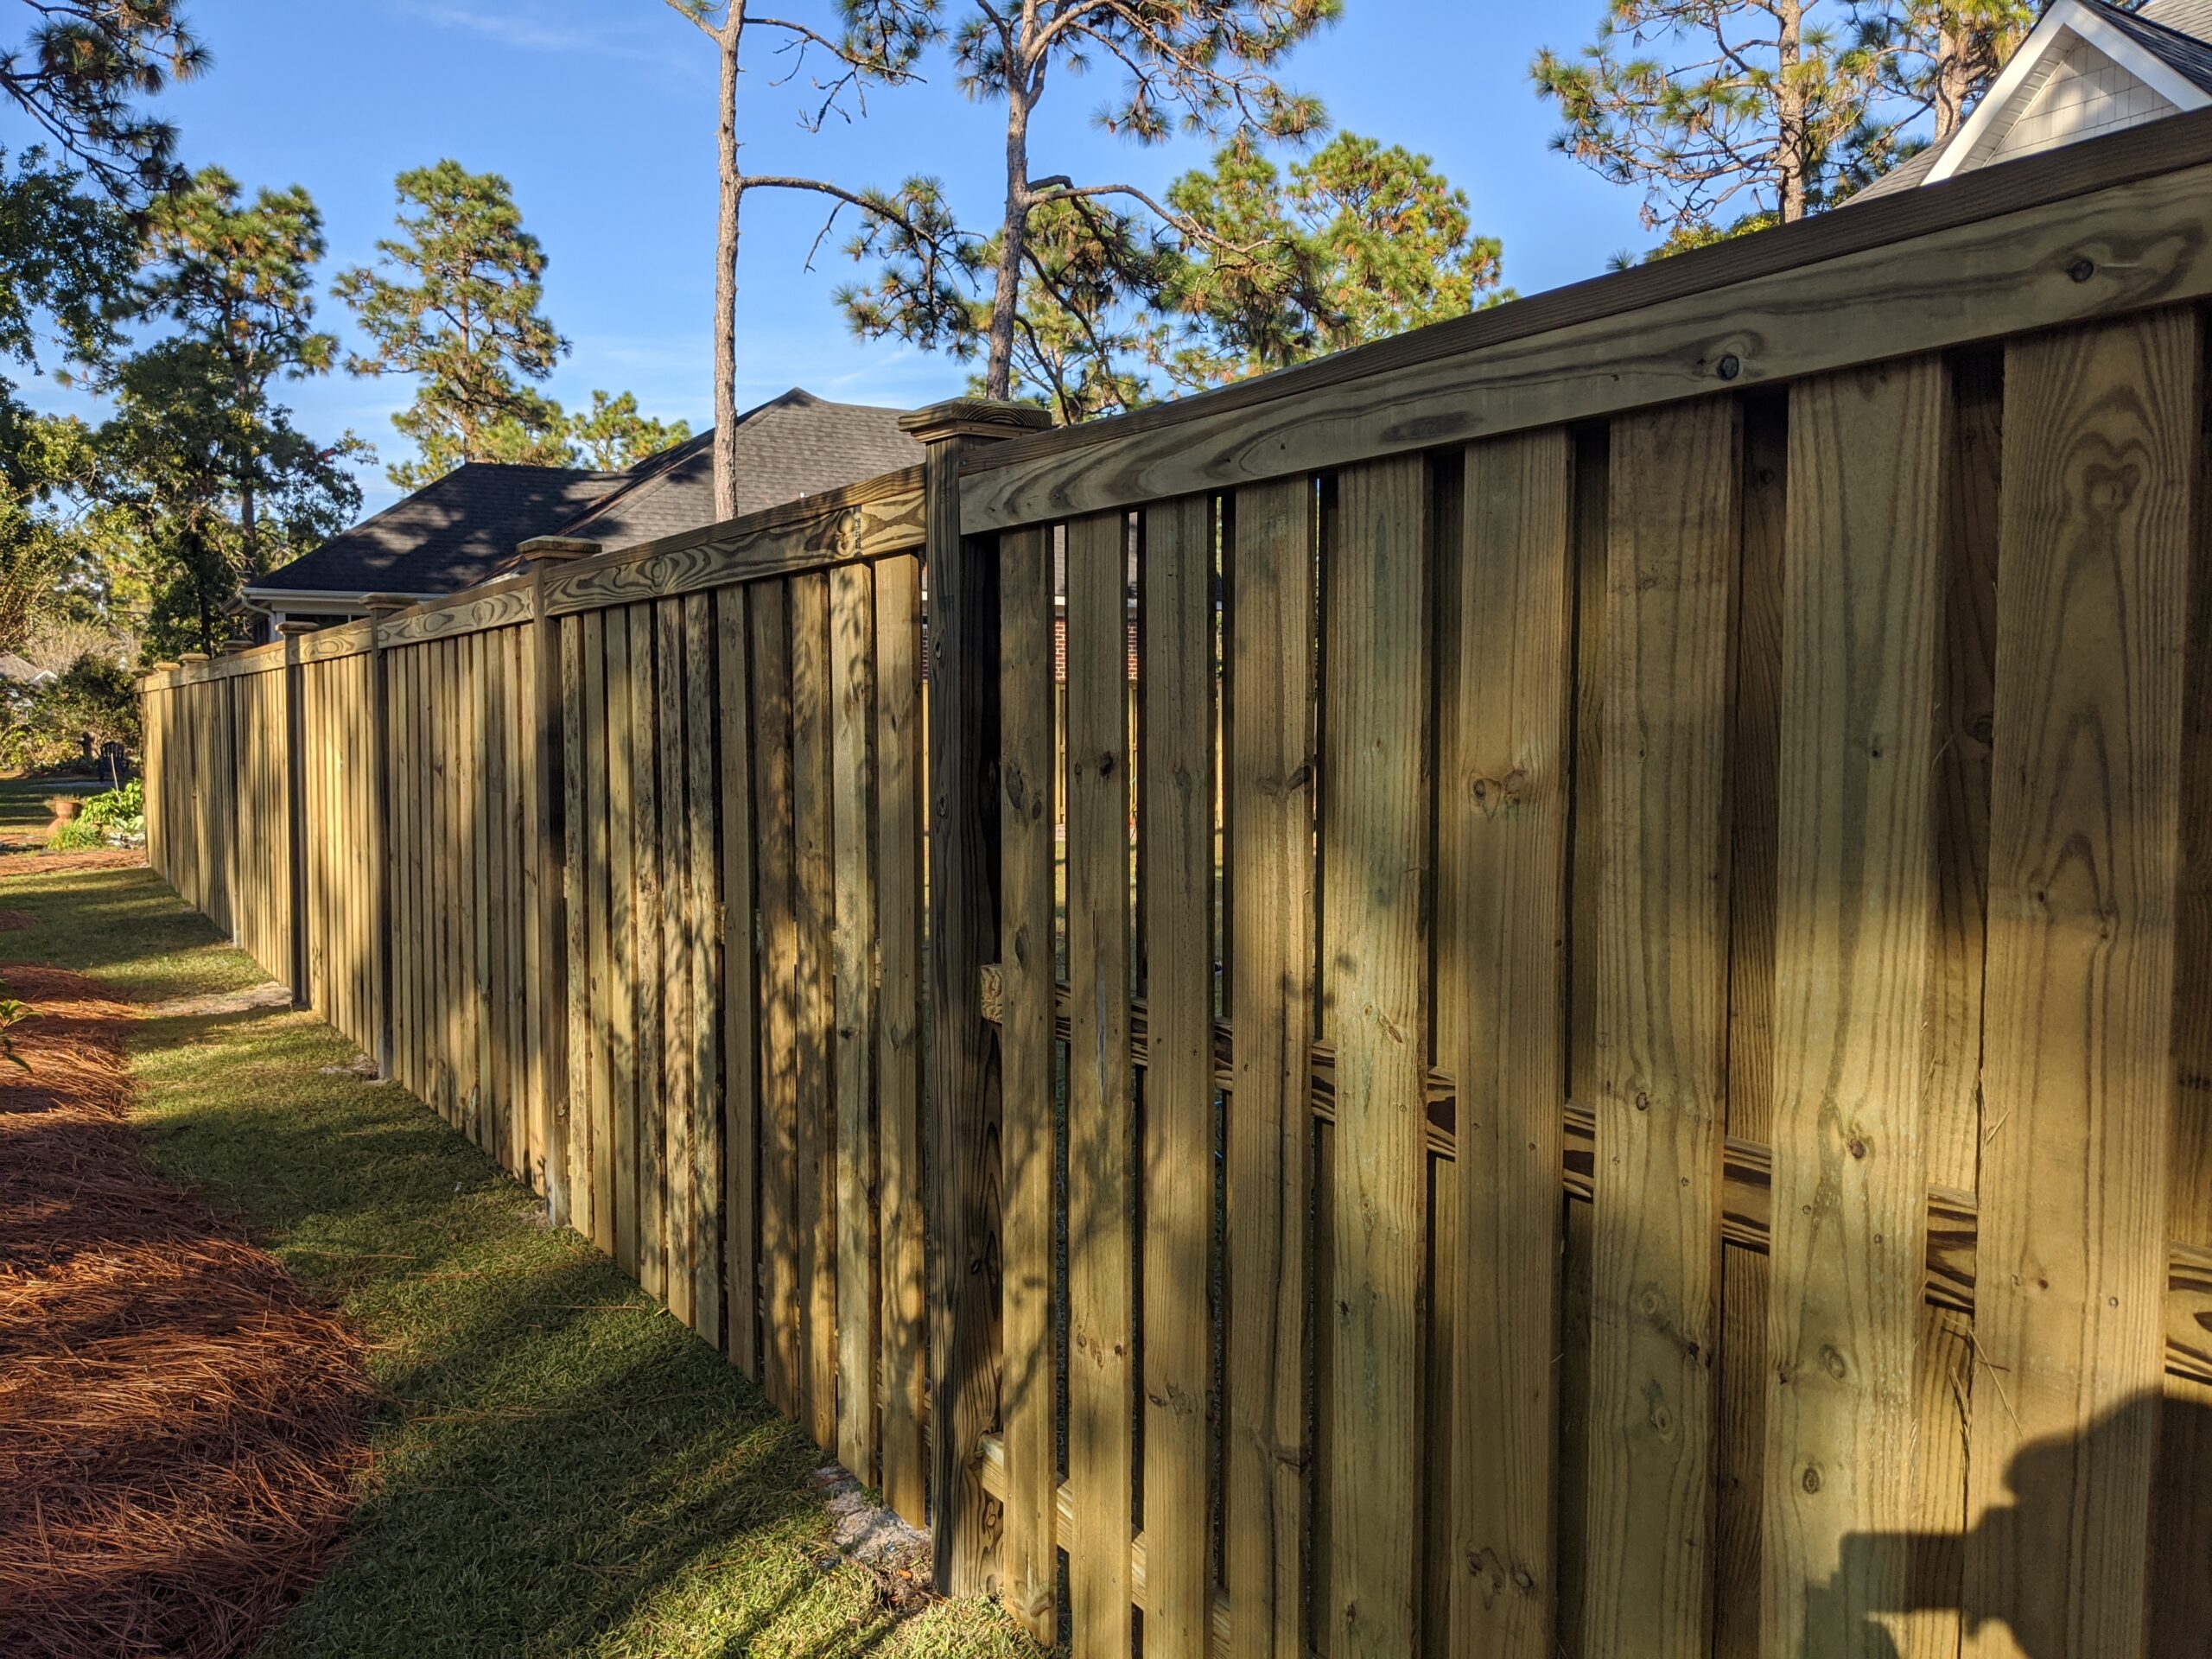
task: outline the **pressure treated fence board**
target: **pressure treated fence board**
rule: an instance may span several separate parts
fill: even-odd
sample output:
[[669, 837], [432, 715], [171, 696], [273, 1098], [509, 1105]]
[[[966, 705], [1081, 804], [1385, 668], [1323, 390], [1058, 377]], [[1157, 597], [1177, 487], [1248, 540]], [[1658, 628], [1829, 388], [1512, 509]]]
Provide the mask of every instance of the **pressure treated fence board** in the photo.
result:
[[1456, 1396], [1452, 1408], [1454, 1460], [1447, 1556], [1459, 1583], [1450, 1638], [1453, 1651], [1549, 1659], [1555, 1601], [1551, 1485], [1556, 1425], [1558, 1171], [1563, 1140], [1557, 1100], [1566, 1072], [1563, 1021], [1573, 602], [1570, 553], [1571, 443], [1555, 429], [1471, 447], [1465, 456], [1457, 594], [1459, 664], [1452, 747], [1439, 757], [1440, 858], [1455, 866], [1456, 913], [1439, 912], [1438, 1058], [1460, 1081], [1456, 1185], [1459, 1246], [1453, 1262], [1458, 1281]]
[[1147, 1287], [1143, 1341], [1143, 1510], [1150, 1569], [1145, 1629], [1147, 1651], [1200, 1655], [1205, 1650], [1213, 1586], [1208, 1422], [1213, 1349], [1208, 1299], [1191, 1290], [1211, 1280], [1215, 1135], [1211, 1041], [1215, 1002], [1214, 790], [1216, 550], [1212, 502], [1202, 495], [1147, 509], [1142, 518], [1144, 728], [1141, 780], [1147, 996], [1156, 1010], [1144, 1094], [1142, 1278]]
[[1757, 238], [1738, 238], [1146, 411], [991, 447], [970, 464], [959, 492], [963, 528], [969, 534], [1621, 411], [1744, 387], [2200, 296], [2212, 290], [2212, 245], [2202, 234], [2202, 205], [2212, 180], [2212, 111], [2140, 131], [2079, 143], [1934, 188], [1899, 193], [1845, 215], [1821, 214]]
[[1711, 1369], [1718, 1334], [1719, 1211], [1728, 964], [1726, 768], [1731, 597], [1738, 554], [1740, 435], [1735, 404], [1715, 400], [1614, 422], [1611, 439], [1598, 989], [1599, 1138], [1595, 1185], [1586, 1647], [1624, 1656], [1701, 1653], [1711, 1638], [1715, 1402]]
[[838, 1393], [837, 1172], [832, 1069], [835, 1013], [832, 933], [835, 912], [831, 811], [832, 747], [829, 598], [826, 575], [803, 575], [790, 581], [793, 833], [797, 928], [798, 1216], [800, 1237], [802, 1344], [808, 1423], [817, 1444], [829, 1449], [837, 1445]]
[[1001, 1374], [1000, 1413], [1007, 1470], [1001, 1548], [1002, 1596], [1016, 1619], [1039, 1642], [1053, 1642], [1057, 1631], [1058, 1365], [1053, 1318], [1055, 1173], [1055, 772], [1052, 537], [1042, 529], [1007, 533], [999, 544], [1000, 639], [1001, 956], [1007, 978], [1000, 1038], [1002, 1120], [1002, 1325], [1007, 1362]]
[[1428, 477], [1425, 463], [1414, 457], [1349, 467], [1338, 476], [1333, 538], [1325, 546], [1322, 619], [1325, 681], [1320, 807], [1323, 998], [1338, 1061], [1332, 1230], [1326, 1319], [1332, 1328], [1331, 1591], [1319, 1632], [1332, 1655], [1405, 1655], [1416, 1646], [1415, 1536], [1421, 1507], [1421, 1338], [1412, 1315], [1424, 1294], [1426, 1014], [1428, 671]]
[[685, 798], [685, 745], [696, 738], [684, 729], [685, 677], [681, 600], [664, 597], [652, 606], [657, 636], [656, 730], [659, 818], [654, 840], [661, 918], [662, 1141], [664, 1190], [665, 1304], [679, 1322], [695, 1325], [696, 1207], [691, 1140], [697, 1091], [692, 1033], [691, 959], [695, 945], [690, 884], [690, 817]]
[[658, 796], [658, 733], [656, 721], [653, 605], [644, 601], [626, 607], [630, 670], [625, 677], [629, 703], [629, 792], [632, 824], [630, 963], [634, 984], [634, 1052], [637, 1129], [637, 1228], [639, 1283], [657, 1300], [665, 1300], [668, 1276], [666, 1101], [663, 1075], [665, 980], [662, 952], [664, 899], [660, 857], [661, 805]]
[[787, 582], [759, 583], [750, 589], [758, 899], [761, 961], [760, 1090], [762, 1384], [769, 1398], [788, 1417], [798, 1419], [804, 1408], [805, 1381], [800, 1351], [801, 1248], [798, 1211], [798, 933], [793, 823], [790, 608]]
[[621, 1036], [613, 1020], [620, 966], [609, 957], [613, 940], [620, 937], [614, 923], [610, 867], [613, 839], [607, 790], [612, 769], [608, 709], [605, 684], [607, 637], [604, 617], [593, 613], [582, 618], [584, 815], [584, 874], [588, 960], [586, 989], [589, 1007], [588, 1111], [591, 1127], [592, 1240], [601, 1251], [620, 1261], [619, 1215], [628, 1201], [622, 1196], [623, 1154], [617, 1147]]
[[912, 1525], [925, 1521], [927, 1479], [923, 1432], [930, 1330], [925, 1279], [922, 1079], [923, 762], [924, 759], [920, 561], [896, 556], [876, 565], [876, 796], [879, 877], [878, 1217], [883, 1291], [881, 1485], [887, 1502]]
[[634, 777], [639, 739], [633, 728], [632, 629], [626, 610], [606, 613], [603, 639], [607, 792], [607, 926], [610, 994], [607, 1001], [611, 1069], [616, 1261], [630, 1275], [643, 1283], [640, 1188], [645, 1117], [640, 1103], [638, 964], [633, 875], [636, 836]]
[[1225, 1335], [1225, 1585], [1237, 1615], [1231, 1630], [1236, 1659], [1301, 1659], [1306, 1650], [1307, 1210], [1312, 1173], [1308, 1056], [1313, 1033], [1316, 533], [1314, 486], [1303, 478], [1240, 490], [1233, 500], [1229, 580], [1226, 749], [1230, 1001], [1235, 1028], [1246, 1034], [1236, 1052], [1227, 1128], [1228, 1327]]
[[715, 594], [721, 746], [721, 912], [724, 1090], [723, 1101], [726, 1346], [731, 1363], [755, 1382], [761, 1378], [759, 1327], [760, 1261], [758, 1032], [760, 963], [755, 954], [753, 773], [754, 753], [745, 594], [730, 588]]
[[[2155, 1416], [2164, 1211], [2183, 644], [2202, 387], [2200, 322], [2191, 311], [2164, 311], [2120, 324], [2012, 344], [2006, 370], [1986, 1044], [1991, 1122], [1985, 1130], [1972, 1506], [1978, 1524], [1967, 1556], [1969, 1599], [2006, 1608], [2015, 1639], [2030, 1650], [2133, 1652], [2140, 1645]], [[1986, 1523], [2010, 1506], [2011, 1526]]]
[[1777, 961], [1775, 967], [1774, 1180], [1764, 1550], [1765, 1651], [1847, 1656], [1876, 1614], [1904, 1605], [1913, 1491], [1910, 1463], [1895, 1453], [1914, 1440], [1926, 1188], [1920, 1091], [1927, 1070], [1923, 1019], [1930, 978], [1933, 721], [1947, 427], [1944, 366], [1926, 359], [1801, 384], [1791, 396], [1780, 757]]
[[873, 849], [874, 618], [872, 572], [867, 566], [849, 563], [828, 575], [829, 710], [831, 753], [831, 864], [834, 914], [830, 920], [834, 1000], [831, 1064], [836, 1204], [836, 1352], [840, 1391], [836, 1444], [842, 1463], [868, 1483], [875, 1484], [879, 1421], [878, 1319], [880, 1302], [873, 1198], [876, 1183], [874, 1094], [876, 901]]
[[1067, 534], [1067, 910], [1073, 1021], [1069, 1058], [1069, 1481], [1083, 1496], [1068, 1551], [1071, 1603], [1067, 1613], [1076, 1659], [1101, 1659], [1133, 1651], [1128, 1541], [1135, 1512], [1132, 1476], [1134, 1112], [1127, 1027], [1132, 945], [1125, 518], [1111, 513], [1070, 524]]
[[694, 593], [683, 600], [685, 664], [686, 764], [690, 807], [688, 893], [692, 948], [689, 967], [694, 1099], [691, 1132], [693, 1215], [693, 1301], [696, 1328], [705, 1340], [719, 1348], [723, 1343], [724, 1113], [721, 1070], [720, 961], [721, 898], [718, 882], [716, 831], [718, 821], [715, 664], [710, 595]]

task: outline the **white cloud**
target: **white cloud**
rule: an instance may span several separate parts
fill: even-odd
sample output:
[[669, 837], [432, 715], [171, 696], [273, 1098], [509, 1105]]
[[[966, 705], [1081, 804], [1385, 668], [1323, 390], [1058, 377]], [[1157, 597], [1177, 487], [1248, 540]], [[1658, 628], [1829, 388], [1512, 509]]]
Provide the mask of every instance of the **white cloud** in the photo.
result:
[[[500, 10], [482, 10], [429, 0], [399, 0], [399, 9], [408, 15], [440, 27], [472, 34], [513, 49], [626, 60], [679, 73], [695, 69], [698, 54], [678, 52], [674, 40], [651, 39], [638, 30], [574, 26], [546, 18]], [[681, 21], [671, 13], [664, 20], [653, 20], [668, 30], [681, 29]]]

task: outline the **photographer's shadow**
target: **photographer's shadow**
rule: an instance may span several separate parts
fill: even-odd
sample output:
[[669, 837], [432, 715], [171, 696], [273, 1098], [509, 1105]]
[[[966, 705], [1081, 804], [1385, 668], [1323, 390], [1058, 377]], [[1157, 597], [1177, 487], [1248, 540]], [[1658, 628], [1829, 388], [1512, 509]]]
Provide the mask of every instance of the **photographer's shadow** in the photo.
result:
[[[2212, 1659], [2212, 1411], [2201, 1398], [2143, 1396], [2104, 1415], [2087, 1433], [2029, 1442], [2012, 1457], [2004, 1476], [2011, 1503], [1988, 1510], [1967, 1534], [1853, 1534], [1844, 1540], [1839, 1569], [1807, 1602], [1805, 1651], [1847, 1651], [1870, 1659], [1900, 1659], [1900, 1649], [1879, 1615], [1953, 1611], [1968, 1638], [1993, 1622], [2004, 1624], [2022, 1659], [2099, 1659], [2135, 1650], [2114, 1631], [2081, 1628], [2094, 1600], [2148, 1573], [2143, 1654], [2149, 1659]], [[2154, 1472], [2151, 1524], [2140, 1537], [2077, 1535], [2070, 1494], [2086, 1489], [2108, 1470], [2115, 1480], [2147, 1458]], [[1854, 1620], [1856, 1640], [1838, 1649], [1836, 1630]]]

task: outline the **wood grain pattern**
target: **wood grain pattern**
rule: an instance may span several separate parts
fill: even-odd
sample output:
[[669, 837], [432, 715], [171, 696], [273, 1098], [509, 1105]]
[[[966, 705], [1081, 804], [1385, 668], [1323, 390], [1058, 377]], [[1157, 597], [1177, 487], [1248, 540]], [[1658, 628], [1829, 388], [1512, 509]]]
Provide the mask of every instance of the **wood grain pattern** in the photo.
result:
[[1789, 921], [1778, 933], [1774, 1033], [1774, 1156], [1763, 1611], [1766, 1652], [1854, 1655], [1873, 1616], [1902, 1605], [1909, 1567], [1905, 1545], [1871, 1546], [1870, 1537], [1904, 1538], [1914, 1519], [1911, 1469], [1894, 1451], [1914, 1438], [1926, 1183], [1920, 1090], [1927, 1071], [1923, 1015], [1930, 982], [1933, 708], [1942, 555], [1947, 376], [1940, 361], [1924, 359], [1799, 385], [1791, 394], [1781, 719], [1777, 913]]
[[790, 609], [788, 583], [770, 582], [749, 588], [755, 800], [754, 817], [760, 948], [760, 1163], [761, 1381], [769, 1399], [788, 1418], [800, 1416], [805, 1385], [800, 1355], [800, 1244], [798, 1202], [798, 918], [794, 870]]
[[1127, 1544], [1134, 1522], [1132, 1416], [1134, 1403], [1133, 1202], [1134, 1117], [1127, 1024], [1131, 966], [1129, 735], [1126, 659], [1126, 520], [1114, 513], [1070, 524], [1067, 532], [1068, 777], [1066, 805], [1068, 955], [1073, 996], [1069, 1062], [1069, 1353], [1068, 1458], [1070, 1483], [1083, 1495], [1068, 1552], [1071, 1604], [1067, 1614], [1076, 1659], [1132, 1652], [1131, 1591]]
[[723, 1343], [724, 1112], [721, 1032], [720, 949], [723, 930], [716, 842], [720, 806], [716, 775], [716, 664], [709, 595], [696, 593], [683, 599], [685, 751], [689, 811], [687, 896], [691, 941], [689, 982], [693, 1116], [690, 1134], [692, 1162], [694, 1325], [702, 1338], [720, 1348]]
[[879, 1414], [878, 1321], [880, 1300], [875, 1237], [876, 1139], [874, 1074], [877, 924], [874, 840], [874, 585], [871, 569], [857, 564], [837, 567], [828, 575], [832, 914], [830, 947], [835, 1001], [831, 1058], [835, 1172], [839, 1408], [836, 1440], [841, 1462], [871, 1484], [876, 1484]]
[[1451, 1599], [1452, 1650], [1548, 1659], [1557, 1585], [1552, 1567], [1559, 1205], [1555, 1175], [1564, 1141], [1556, 1104], [1566, 1076], [1564, 954], [1570, 795], [1573, 594], [1570, 559], [1572, 446], [1561, 429], [1471, 447], [1465, 458], [1457, 584], [1456, 716], [1438, 766], [1440, 858], [1455, 867], [1452, 906], [1439, 912], [1438, 1059], [1459, 1077], [1457, 1224], [1452, 1497], [1447, 1554], [1459, 1584]]
[[626, 612], [617, 610], [605, 614], [603, 636], [607, 742], [607, 918], [612, 1136], [614, 1152], [615, 1259], [626, 1273], [642, 1282], [640, 1172], [641, 1134], [640, 1088], [652, 1086], [640, 1075], [639, 965], [642, 958], [636, 944], [638, 905], [634, 879], [637, 840], [636, 794], [632, 783], [642, 750], [649, 754], [649, 737], [635, 731], [631, 620]]
[[1050, 532], [1031, 530], [1005, 534], [999, 542], [1000, 629], [1001, 947], [1005, 989], [1000, 1024], [1003, 1137], [1002, 1328], [1006, 1357], [1001, 1380], [1000, 1416], [1007, 1466], [1001, 1551], [1002, 1599], [1018, 1622], [1039, 1642], [1051, 1643], [1058, 1633], [1058, 1346], [1053, 1319], [1055, 1233], [1055, 912], [1056, 847], [1052, 553]]
[[759, 1324], [760, 1258], [760, 1131], [759, 1054], [760, 964], [755, 951], [755, 893], [754, 750], [745, 594], [726, 588], [714, 595], [717, 640], [721, 848], [721, 988], [723, 1018], [724, 1264], [726, 1348], [732, 1364], [757, 1382], [761, 1378]]
[[1586, 1643], [1591, 1651], [1624, 1655], [1702, 1653], [1711, 1642], [1715, 1401], [1711, 1369], [1718, 1339], [1721, 1116], [1726, 1084], [1728, 812], [1726, 791], [1732, 593], [1738, 563], [1741, 440], [1736, 404], [1719, 399], [1614, 422], [1611, 441], [1598, 950], [1597, 1116]]
[[584, 802], [588, 838], [585, 867], [588, 911], [588, 983], [584, 999], [590, 1011], [589, 1109], [594, 1200], [592, 1237], [598, 1249], [620, 1260], [618, 1217], [631, 1201], [622, 1195], [617, 1104], [626, 1036], [616, 1027], [614, 1015], [620, 963], [612, 954], [626, 931], [614, 922], [611, 869], [616, 845], [607, 787], [613, 764], [605, 677], [608, 638], [604, 617], [594, 613], [582, 618]]
[[1195, 1290], [1212, 1277], [1215, 1119], [1211, 1034], [1215, 1007], [1214, 894], [1216, 544], [1212, 500], [1195, 496], [1147, 509], [1142, 517], [1141, 575], [1145, 728], [1140, 790], [1143, 808], [1146, 994], [1154, 1010], [1141, 1154], [1145, 1205], [1141, 1270], [1147, 1287], [1142, 1356], [1144, 1527], [1151, 1543], [1145, 1632], [1147, 1651], [1202, 1656], [1206, 1649], [1213, 1586], [1208, 1421], [1213, 1377], [1209, 1300]]
[[691, 1141], [698, 1096], [693, 1027], [692, 968], [696, 936], [690, 890], [691, 816], [686, 798], [687, 747], [697, 739], [685, 726], [686, 678], [682, 601], [668, 597], [655, 602], [657, 740], [659, 821], [653, 844], [658, 862], [661, 915], [662, 1141], [666, 1251], [665, 1305], [679, 1321], [694, 1327], [697, 1210]]
[[1348, 467], [1338, 475], [1334, 538], [1325, 544], [1323, 750], [1319, 806], [1324, 1010], [1337, 1051], [1337, 1103], [1327, 1318], [1332, 1327], [1331, 1585], [1319, 1632], [1331, 1655], [1405, 1655], [1417, 1647], [1416, 1534], [1421, 1512], [1421, 1340], [1413, 1313], [1425, 1296], [1426, 1196], [1424, 1088], [1427, 1048], [1425, 888], [1428, 867], [1428, 475], [1415, 457]]
[[797, 1040], [798, 1214], [803, 1353], [807, 1381], [807, 1421], [817, 1445], [832, 1451], [837, 1446], [839, 1388], [837, 1233], [838, 1203], [834, 1079], [835, 880], [832, 811], [833, 751], [828, 577], [804, 574], [791, 582], [794, 889], [797, 906]]
[[571, 1103], [569, 1138], [571, 1224], [582, 1236], [607, 1249], [599, 1231], [596, 1173], [599, 1128], [593, 1109], [594, 1027], [601, 995], [591, 962], [591, 918], [597, 904], [590, 875], [590, 851], [598, 827], [587, 809], [587, 772], [603, 772], [603, 764], [594, 764], [585, 722], [584, 624], [582, 618], [567, 618], [556, 623], [561, 658], [560, 712], [562, 753], [564, 953], [568, 1032], [566, 1099]]
[[662, 941], [665, 903], [659, 854], [660, 817], [658, 756], [661, 738], [656, 723], [654, 606], [640, 602], [627, 607], [628, 673], [619, 679], [609, 672], [610, 697], [618, 684], [627, 693], [630, 721], [628, 802], [632, 829], [630, 965], [634, 988], [633, 1056], [636, 1115], [638, 1281], [649, 1295], [665, 1301], [668, 1276], [666, 1104], [663, 1071], [664, 976]]
[[2134, 1652], [2141, 1643], [2155, 1414], [2142, 1403], [2156, 1393], [2171, 1075], [2173, 911], [2178, 873], [2182, 664], [2202, 391], [2199, 319], [2169, 310], [2130, 321], [2013, 343], [2006, 363], [1986, 1037], [1990, 1121], [1984, 1133], [1971, 1500], [1978, 1526], [1967, 1555], [1968, 1601], [2001, 1613], [2028, 1650]]
[[1227, 1128], [1228, 1325], [1225, 1334], [1225, 1583], [1233, 1608], [1232, 1650], [1239, 1659], [1302, 1659], [1306, 1650], [1306, 1543], [1310, 1448], [1307, 1427], [1308, 1212], [1313, 1173], [1309, 1054], [1314, 1034], [1317, 512], [1313, 483], [1302, 478], [1240, 490], [1233, 499], [1227, 641], [1228, 996], [1237, 1032]]
[[1720, 359], [1737, 359], [1736, 388], [1779, 382], [1883, 356], [1924, 353], [2212, 291], [2212, 248], [2201, 235], [2200, 203], [2212, 179], [2212, 115], [2148, 136], [2122, 134], [2027, 159], [2012, 171], [1897, 194], [1845, 218], [1821, 217], [1501, 307], [1160, 408], [993, 446], [970, 464], [960, 485], [963, 529], [974, 533], [1617, 412], [1716, 391]]
[[876, 566], [876, 791], [880, 929], [877, 1077], [879, 1138], [878, 1231], [882, 1266], [882, 1382], [881, 1488], [887, 1503], [911, 1524], [925, 1524], [928, 1475], [923, 1440], [931, 1325], [925, 1273], [922, 1090], [923, 705], [920, 561], [897, 556]]

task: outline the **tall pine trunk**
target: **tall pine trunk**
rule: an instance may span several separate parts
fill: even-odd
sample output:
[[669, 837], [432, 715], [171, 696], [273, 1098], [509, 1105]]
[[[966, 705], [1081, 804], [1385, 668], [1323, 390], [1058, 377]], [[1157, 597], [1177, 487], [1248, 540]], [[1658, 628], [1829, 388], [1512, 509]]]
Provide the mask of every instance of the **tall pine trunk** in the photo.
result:
[[986, 377], [986, 396], [1002, 402], [1010, 398], [1013, 351], [1019, 313], [1021, 272], [1026, 254], [1031, 196], [1028, 176], [1027, 125], [1039, 87], [1027, 73], [1017, 71], [1009, 76], [1006, 159], [1006, 193], [1000, 252], [993, 296]]
[[1780, 171], [1777, 205], [1782, 223], [1797, 222], [1806, 216], [1808, 196], [1808, 175], [1811, 169], [1809, 126], [1804, 92], [1796, 73], [1802, 61], [1802, 6], [1796, 0], [1783, 0], [1777, 6], [1778, 73], [1777, 84], [1777, 162]]
[[720, 64], [720, 105], [718, 114], [719, 207], [715, 286], [714, 420], [713, 448], [715, 516], [720, 520], [737, 516], [736, 357], [734, 334], [741, 207], [744, 188], [736, 131], [740, 51], [745, 20], [745, 0], [732, 0], [728, 16], [716, 38]]

